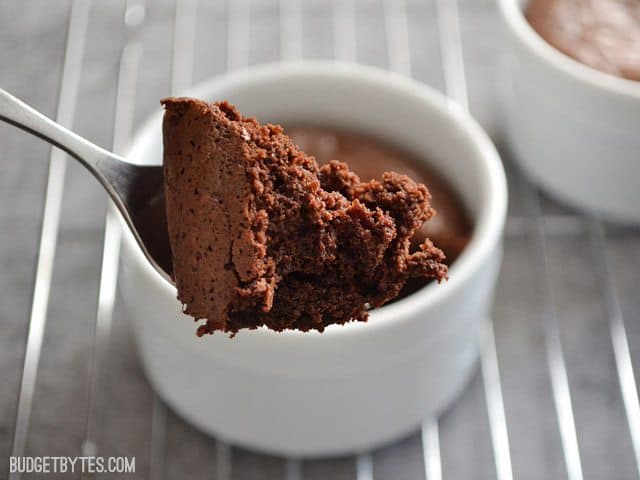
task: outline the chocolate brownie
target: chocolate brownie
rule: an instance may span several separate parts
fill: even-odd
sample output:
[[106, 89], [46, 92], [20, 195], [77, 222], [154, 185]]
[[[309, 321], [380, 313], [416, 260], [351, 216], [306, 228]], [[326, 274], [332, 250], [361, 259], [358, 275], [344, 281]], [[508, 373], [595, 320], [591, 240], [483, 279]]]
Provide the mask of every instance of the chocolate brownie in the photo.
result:
[[201, 335], [219, 330], [234, 333], [243, 328], [255, 328], [265, 325], [272, 329], [322, 330], [330, 324], [367, 320], [367, 309], [377, 307], [396, 297], [408, 280], [414, 278], [444, 279], [448, 275], [443, 254], [428, 238], [414, 252], [409, 251], [414, 233], [434, 214], [427, 188], [404, 175], [386, 172], [379, 180], [363, 182], [343, 163], [334, 160], [320, 168], [315, 160], [297, 148], [278, 125], [261, 125], [253, 118], [244, 117], [231, 105], [225, 102], [212, 104], [190, 98], [169, 98], [164, 100], [164, 163], [166, 208], [175, 283], [186, 314], [207, 321], [196, 330]]
[[431, 206], [438, 212], [416, 232], [412, 242], [416, 247], [428, 237], [446, 254], [446, 264], [450, 265], [459, 256], [470, 240], [473, 226], [465, 207], [457, 193], [447, 180], [410, 152], [398, 148], [371, 136], [352, 131], [319, 126], [287, 125], [286, 129], [289, 136], [296, 145], [306, 153], [313, 156], [321, 166], [336, 158], [344, 162], [364, 181], [381, 178], [385, 171], [392, 171], [403, 174], [426, 186], [432, 196]]

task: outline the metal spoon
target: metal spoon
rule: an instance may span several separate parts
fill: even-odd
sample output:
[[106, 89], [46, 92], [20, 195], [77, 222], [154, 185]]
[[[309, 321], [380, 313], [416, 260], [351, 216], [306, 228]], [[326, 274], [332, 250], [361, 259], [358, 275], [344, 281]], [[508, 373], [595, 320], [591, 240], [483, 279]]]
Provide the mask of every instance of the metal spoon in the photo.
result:
[[105, 189], [122, 215], [147, 259], [165, 279], [172, 281], [169, 274], [171, 266], [166, 259], [157, 254], [159, 245], [168, 245], [169, 239], [166, 224], [157, 225], [153, 228], [149, 228], [149, 206], [163, 199], [163, 174], [161, 166], [145, 166], [128, 163], [125, 159], [90, 142], [53, 121], [2, 89], [0, 89], [0, 119], [37, 136], [67, 152], [89, 170]]

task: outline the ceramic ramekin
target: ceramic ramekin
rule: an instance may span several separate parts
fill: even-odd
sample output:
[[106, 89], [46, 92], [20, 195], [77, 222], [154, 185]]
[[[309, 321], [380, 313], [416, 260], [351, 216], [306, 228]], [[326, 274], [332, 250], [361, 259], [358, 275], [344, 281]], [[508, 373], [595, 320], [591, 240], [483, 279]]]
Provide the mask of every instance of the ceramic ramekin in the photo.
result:
[[[123, 243], [120, 291], [130, 317], [144, 367], [154, 388], [171, 407], [194, 425], [229, 442], [262, 451], [293, 456], [323, 456], [353, 452], [384, 444], [415, 430], [422, 420], [443, 410], [458, 395], [472, 373], [478, 354], [476, 327], [489, 319], [492, 296], [502, 254], [501, 236], [506, 212], [506, 182], [501, 162], [489, 138], [468, 115], [448, 102], [442, 95], [418, 83], [380, 70], [328, 61], [263, 66], [207, 81], [185, 94], [209, 100], [229, 99], [244, 113], [257, 116], [261, 121], [330, 125], [363, 131], [416, 153], [448, 178], [466, 204], [475, 224], [472, 241], [451, 269], [448, 283], [432, 284], [408, 297], [372, 312], [369, 322], [329, 327], [324, 333], [288, 331], [280, 334], [264, 329], [240, 332], [234, 339], [222, 334], [196, 338], [194, 321], [182, 314], [175, 290], [147, 262], [129, 233]], [[161, 112], [156, 113], [139, 132], [127, 157], [138, 164], [161, 162]]]
[[640, 222], [640, 190], [638, 186], [640, 177], [640, 83], [606, 74], [579, 63], [555, 49], [537, 34], [524, 17], [523, 9], [528, 0], [498, 0], [507, 38], [506, 45], [508, 51], [507, 72], [510, 82], [506, 93], [506, 109], [505, 128], [509, 145], [516, 160], [528, 176], [555, 197], [571, 205], [618, 221], [635, 223]]

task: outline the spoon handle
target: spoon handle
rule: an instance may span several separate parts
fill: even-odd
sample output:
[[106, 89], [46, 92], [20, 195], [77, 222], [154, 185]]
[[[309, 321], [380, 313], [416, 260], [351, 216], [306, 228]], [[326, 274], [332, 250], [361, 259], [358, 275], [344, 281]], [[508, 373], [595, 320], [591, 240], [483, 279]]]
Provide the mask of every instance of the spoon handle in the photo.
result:
[[55, 122], [29, 106], [3, 89], [0, 89], [0, 119], [31, 133], [60, 148], [78, 160], [94, 174], [103, 184], [109, 180], [102, 177], [110, 170], [109, 166], [116, 161], [125, 161], [116, 155], [92, 143]]

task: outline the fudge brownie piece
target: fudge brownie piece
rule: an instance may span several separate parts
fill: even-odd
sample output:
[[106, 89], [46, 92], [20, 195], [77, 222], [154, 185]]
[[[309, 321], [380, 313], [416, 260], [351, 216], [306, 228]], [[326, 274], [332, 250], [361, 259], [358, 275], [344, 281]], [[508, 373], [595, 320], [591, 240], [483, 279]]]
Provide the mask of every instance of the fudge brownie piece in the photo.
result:
[[205, 319], [196, 332], [201, 335], [219, 330], [235, 334], [239, 329], [263, 326], [279, 331], [286, 329], [321, 330], [331, 324], [367, 320], [367, 309], [380, 306], [396, 297], [406, 282], [412, 278], [446, 279], [447, 271], [443, 253], [426, 239], [416, 251], [410, 251], [411, 239], [424, 222], [434, 214], [426, 187], [403, 175], [386, 172], [380, 180], [362, 182], [344, 163], [333, 161], [320, 168], [314, 158], [306, 155], [295, 146], [278, 125], [260, 125], [255, 119], [242, 116], [235, 107], [225, 102], [210, 103], [188, 98], [167, 98], [161, 102], [165, 109], [163, 128], [165, 190], [168, 225], [178, 297], [186, 313], [198, 320]]

